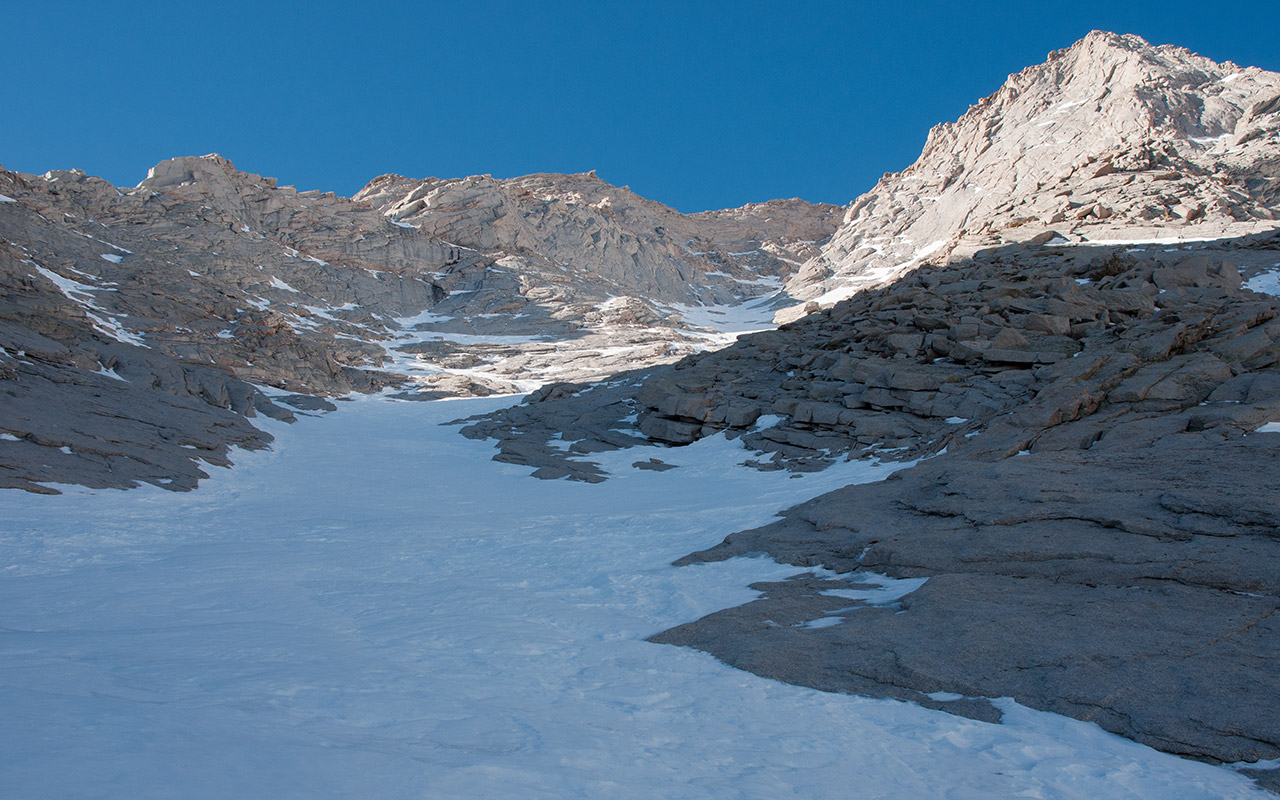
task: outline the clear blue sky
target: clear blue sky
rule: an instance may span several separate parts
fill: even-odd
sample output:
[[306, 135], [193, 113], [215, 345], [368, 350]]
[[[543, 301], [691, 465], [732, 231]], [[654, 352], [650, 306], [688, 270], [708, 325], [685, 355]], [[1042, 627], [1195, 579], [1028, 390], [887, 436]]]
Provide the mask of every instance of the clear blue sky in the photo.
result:
[[504, 177], [542, 171], [575, 172], [597, 169], [601, 177], [687, 212], [782, 197], [847, 204], [883, 174], [913, 162], [931, 125], [956, 118], [1013, 73], [1097, 28], [1139, 34], [1156, 43], [1176, 43], [1216, 59], [1280, 71], [1280, 3], [1104, 2], [672, 2], [322, 2], [115, 3], [0, 0], [5, 75], [0, 103], [0, 165], [25, 172], [77, 167], [121, 185], [135, 185], [155, 161], [218, 151], [244, 169], [277, 177], [284, 183], [348, 195], [382, 172], [444, 177], [483, 173]]

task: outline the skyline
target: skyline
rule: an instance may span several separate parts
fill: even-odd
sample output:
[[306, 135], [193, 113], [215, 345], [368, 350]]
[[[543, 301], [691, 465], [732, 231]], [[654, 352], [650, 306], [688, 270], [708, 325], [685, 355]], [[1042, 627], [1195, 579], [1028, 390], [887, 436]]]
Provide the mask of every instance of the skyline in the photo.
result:
[[218, 152], [245, 170], [277, 178], [281, 184], [351, 195], [381, 173], [452, 178], [481, 173], [503, 178], [538, 172], [587, 172], [687, 213], [785, 197], [847, 205], [886, 172], [902, 170], [916, 159], [931, 126], [954, 120], [1015, 73], [1098, 28], [1139, 35], [1155, 44], [1177, 44], [1213, 59], [1280, 71], [1280, 9], [1216, 11], [1208, 18], [1190, 3], [1080, 4], [1009, 8], [1000, 3], [916, 4], [905, 10], [821, 2], [782, 8], [764, 3], [703, 3], [688, 9], [669, 3], [604, 7], [580, 1], [530, 7], [478, 2], [462, 9], [429, 2], [407, 9], [350, 12], [336, 3], [314, 3], [295, 13], [287, 4], [238, 2], [221, 6], [217, 15], [141, 2], [105, 7], [74, 2], [0, 10], [9, 37], [10, 61], [30, 65], [0, 112], [0, 165], [25, 173], [77, 167], [122, 187], [137, 185], [151, 165], [168, 158]]

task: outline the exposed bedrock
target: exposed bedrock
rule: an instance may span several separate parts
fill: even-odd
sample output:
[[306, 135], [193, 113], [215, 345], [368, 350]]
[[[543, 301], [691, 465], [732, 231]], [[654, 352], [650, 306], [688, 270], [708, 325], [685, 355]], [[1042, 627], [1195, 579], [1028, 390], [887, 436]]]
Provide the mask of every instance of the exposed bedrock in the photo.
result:
[[[897, 474], [884, 483], [848, 487], [792, 509], [778, 523], [732, 536], [723, 544], [678, 563], [764, 552], [785, 563], [928, 580], [893, 607], [877, 607], [818, 593], [836, 583], [757, 586], [761, 599], [661, 633], [654, 641], [695, 647], [757, 674], [821, 689], [929, 701], [925, 693], [947, 692], [970, 699], [1010, 697], [1025, 705], [1082, 719], [1164, 751], [1226, 762], [1280, 757], [1280, 688], [1272, 672], [1280, 651], [1280, 476], [1280, 432], [1234, 437], [1184, 431], [1138, 447], [1100, 444], [1086, 451], [1050, 451], [992, 462], [946, 455]], [[830, 614], [840, 623], [816, 628], [809, 624]]]
[[[747, 462], [763, 468], [812, 469], [837, 458], [924, 459], [882, 483], [844, 488], [790, 510], [775, 524], [739, 534], [678, 564], [764, 552], [784, 563], [835, 571], [757, 586], [761, 599], [661, 633], [655, 641], [696, 647], [757, 674], [827, 690], [900, 698], [982, 719], [998, 715], [988, 698], [1009, 696], [1029, 706], [1083, 719], [1162, 750], [1221, 762], [1280, 757], [1280, 689], [1271, 672], [1280, 650], [1280, 433], [1268, 432], [1280, 418], [1280, 298], [1245, 289], [1241, 281], [1280, 264], [1280, 237], [1272, 234], [1190, 245], [1089, 248], [1031, 244], [993, 248], [947, 264], [928, 267], [774, 331], [747, 336], [731, 347], [594, 387], [552, 386], [520, 405], [472, 423], [469, 435], [497, 437], [503, 460], [557, 468], [545, 477], [605, 478], [590, 463], [590, 444], [671, 448], [721, 431], [742, 438]], [[896, 603], [876, 606], [831, 593], [878, 577], [925, 580]]]

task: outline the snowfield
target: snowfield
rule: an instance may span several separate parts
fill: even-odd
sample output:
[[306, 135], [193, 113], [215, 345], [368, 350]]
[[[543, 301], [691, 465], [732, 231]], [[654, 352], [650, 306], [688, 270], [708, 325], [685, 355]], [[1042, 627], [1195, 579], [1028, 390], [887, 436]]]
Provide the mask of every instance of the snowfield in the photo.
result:
[[66, 488], [62, 497], [0, 491], [0, 795], [16, 798], [923, 798], [1241, 798], [1266, 796], [1233, 771], [1163, 755], [1089, 725], [1000, 701], [1007, 723], [989, 725], [897, 702], [836, 695], [777, 683], [729, 668], [699, 652], [644, 642], [645, 636], [755, 596], [746, 584], [799, 573], [760, 558], [674, 569], [668, 562], [845, 482], [883, 478], [890, 469], [846, 464], [803, 478], [740, 468], [743, 452], [722, 438], [656, 454], [680, 468], [664, 472], [633, 470], [628, 464], [655, 454], [646, 448], [609, 456], [617, 477], [599, 485], [531, 480], [528, 469], [493, 462], [491, 443], [469, 441], [443, 422], [494, 408], [512, 399], [423, 403], [360, 399], [325, 418], [269, 427], [279, 437], [272, 451], [235, 453], [238, 464], [184, 495], [147, 487], [127, 492]]

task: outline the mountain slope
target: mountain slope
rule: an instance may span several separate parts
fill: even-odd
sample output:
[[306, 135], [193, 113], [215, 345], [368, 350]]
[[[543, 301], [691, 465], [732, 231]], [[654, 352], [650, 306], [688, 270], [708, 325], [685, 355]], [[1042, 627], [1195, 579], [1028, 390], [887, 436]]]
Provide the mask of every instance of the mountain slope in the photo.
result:
[[[170, 408], [175, 398], [239, 415], [290, 414], [267, 399], [266, 393], [329, 396], [399, 387], [404, 395], [421, 399], [529, 389], [551, 379], [600, 377], [625, 366], [662, 363], [732, 340], [715, 315], [770, 295], [837, 225], [838, 209], [792, 200], [687, 216], [589, 176], [541, 175], [501, 182], [486, 178], [421, 182], [384, 176], [353, 199], [277, 186], [275, 180], [237, 170], [227, 159], [212, 155], [162, 161], [135, 189], [123, 190], [74, 170], [32, 176], [0, 170], [0, 272], [6, 290], [0, 309], [0, 341], [6, 364], [0, 457], [11, 485], [32, 488], [39, 482], [88, 480], [94, 485], [130, 486], [140, 478], [188, 489], [201, 474], [174, 435], [156, 429], [210, 427]], [[150, 431], [127, 456], [101, 424], [76, 437], [71, 459], [41, 456], [48, 447], [65, 448], [75, 420], [53, 410], [81, 391], [100, 394], [104, 419], [151, 420]], [[268, 441], [241, 421], [224, 421], [236, 434], [221, 444]], [[388, 198], [396, 187], [427, 196], [431, 207]], [[164, 451], [169, 468], [138, 467], [147, 450]], [[101, 460], [119, 457], [134, 466], [112, 470]], [[772, 311], [764, 306], [752, 312], [762, 327]], [[312, 409], [325, 402], [294, 397], [289, 401]], [[138, 391], [161, 403], [150, 412]], [[50, 385], [18, 377], [39, 372]], [[225, 462], [225, 447], [207, 459]]]
[[827, 305], [865, 286], [882, 285], [913, 268], [1004, 242], [1059, 236], [1072, 241], [1242, 236], [1267, 227], [1280, 216], [1280, 158], [1275, 141], [1280, 133], [1280, 75], [1230, 63], [1219, 64], [1174, 46], [1152, 46], [1137, 36], [1098, 32], [1010, 77], [998, 91], [980, 101], [958, 120], [934, 127], [918, 160], [901, 173], [889, 173], [847, 209], [843, 225], [826, 247], [786, 284], [792, 295]]
[[[1025, 705], [1083, 719], [1161, 750], [1210, 761], [1247, 762], [1280, 758], [1280, 697], [1270, 667], [1280, 655], [1280, 481], [1280, 221], [1275, 220], [1275, 75], [1214, 64], [1175, 48], [1152, 48], [1134, 37], [1097, 34], [1021, 74], [955, 125], [936, 129], [919, 164], [859, 201], [823, 253], [830, 266], [823, 302], [850, 295], [773, 331], [746, 336], [726, 349], [619, 376], [607, 385], [548, 387], [517, 407], [473, 421], [464, 433], [497, 440], [501, 460], [538, 467], [537, 477], [606, 480], [591, 453], [643, 445], [631, 467], [680, 471], [682, 445], [722, 435], [742, 442], [746, 466], [813, 471], [842, 459], [908, 464], [882, 483], [845, 487], [786, 511], [779, 522], [733, 535], [676, 563], [689, 564], [760, 553], [799, 568], [791, 580], [753, 584], [760, 598], [658, 634], [653, 641], [697, 648], [755, 674], [826, 690], [904, 699], [983, 720], [1000, 715], [988, 698], [1011, 697]], [[909, 593], [883, 598], [875, 590], [888, 579], [911, 581]], [[1080, 135], [1059, 142], [1045, 133], [1061, 118]], [[1086, 144], [1099, 150], [1093, 163], [1079, 155]], [[790, 283], [804, 287], [813, 262]], [[1143, 162], [1121, 157], [1159, 152]], [[1046, 218], [1029, 218], [1042, 201]]]

